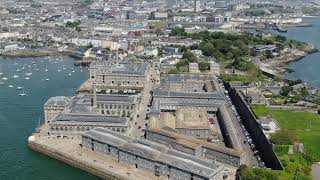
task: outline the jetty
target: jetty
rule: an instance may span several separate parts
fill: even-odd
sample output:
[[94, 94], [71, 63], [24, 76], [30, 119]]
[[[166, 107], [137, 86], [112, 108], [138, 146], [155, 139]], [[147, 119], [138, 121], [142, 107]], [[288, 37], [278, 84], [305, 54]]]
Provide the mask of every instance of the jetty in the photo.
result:
[[113, 180], [118, 179], [139, 180], [164, 179], [161, 177], [157, 177], [152, 174], [147, 172], [139, 171], [135, 168], [129, 166], [125, 164], [121, 164], [112, 159], [105, 156], [99, 155], [92, 151], [89, 151], [81, 147], [81, 138], [67, 139], [59, 139], [50, 137], [40, 133], [34, 133], [29, 137], [27, 146], [31, 149], [38, 152], [46, 155], [53, 158], [61, 161], [74, 167], [78, 168], [103, 179]]

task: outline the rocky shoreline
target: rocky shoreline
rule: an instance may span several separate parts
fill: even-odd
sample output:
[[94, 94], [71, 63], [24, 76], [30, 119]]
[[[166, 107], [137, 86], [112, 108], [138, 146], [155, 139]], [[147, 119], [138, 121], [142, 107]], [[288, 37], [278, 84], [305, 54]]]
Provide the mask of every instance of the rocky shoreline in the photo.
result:
[[265, 72], [271, 75], [278, 76], [283, 76], [286, 72], [290, 72], [294, 71], [288, 68], [288, 64], [298, 61], [311, 54], [319, 52], [318, 48], [317, 50], [313, 45], [311, 45], [302, 50], [293, 50], [290, 52], [286, 54], [281, 57], [275, 58], [267, 62], [263, 62], [259, 64], [260, 69]]

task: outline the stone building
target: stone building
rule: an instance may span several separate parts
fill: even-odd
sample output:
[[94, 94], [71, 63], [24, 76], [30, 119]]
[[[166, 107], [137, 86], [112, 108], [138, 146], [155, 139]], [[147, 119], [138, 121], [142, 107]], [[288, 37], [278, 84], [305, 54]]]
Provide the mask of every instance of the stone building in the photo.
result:
[[146, 139], [166, 145], [176, 150], [196, 156], [202, 157], [218, 161], [219, 162], [227, 164], [234, 166], [240, 166], [245, 158], [244, 152], [240, 150], [228, 148], [223, 146], [192, 138], [173, 132], [164, 130], [154, 129], [148, 128], [145, 135]]
[[[215, 78], [207, 75], [195, 75], [197, 74], [189, 75], [182, 75], [184, 74], [172, 75], [164, 75], [161, 80], [161, 86], [153, 91], [153, 96], [155, 104], [151, 109], [155, 112], [166, 111], [174, 111], [177, 109], [204, 109], [210, 112], [214, 113], [219, 105], [225, 103], [225, 99], [223, 93], [216, 89], [217, 83]], [[160, 108], [160, 111], [157, 109], [155, 108]]]
[[142, 89], [145, 85], [147, 78], [147, 74], [146, 76], [148, 65], [147, 63], [117, 63], [113, 64], [107, 61], [99, 61], [91, 63], [90, 68], [90, 77], [97, 85], [97, 87], [104, 88], [110, 88], [123, 89], [127, 88], [134, 89]]
[[137, 168], [138, 170], [147, 171], [156, 175], [157, 176], [165, 177], [169, 179], [177, 180], [186, 179], [194, 179], [201, 180], [199, 179], [211, 180], [222, 179], [223, 171], [223, 166], [219, 163], [203, 158], [198, 157], [171, 149], [166, 146], [151, 141], [140, 139], [133, 139], [127, 136], [102, 128], [96, 128], [86, 132], [82, 136], [82, 148], [96, 152], [102, 155], [110, 157], [121, 163]]
[[190, 137], [206, 139], [212, 137], [212, 135], [211, 131], [209, 127], [208, 115], [206, 110], [186, 109], [178, 109], [174, 112], [161, 112], [160, 117], [160, 119], [158, 120], [154, 118], [150, 119], [149, 123], [149, 127], [154, 128], [160, 129], [165, 128], [170, 128], [175, 131], [181, 134], [183, 134]]
[[51, 135], [63, 137], [75, 136], [79, 136], [80, 135], [84, 132], [97, 127], [101, 127], [105, 128], [121, 133], [127, 133], [128, 127], [129, 118], [123, 117], [110, 117], [101, 115], [91, 114], [60, 114], [53, 120], [49, 123], [49, 134]]
[[98, 94], [94, 91], [93, 95], [87, 94], [79, 94], [74, 97], [67, 99], [70, 101], [56, 101], [63, 98], [51, 98], [45, 105], [46, 122], [49, 126], [48, 134], [56, 136], [76, 136], [85, 131], [97, 127], [103, 127], [122, 133], [127, 133], [128, 125], [135, 115], [140, 99], [140, 95], [110, 94]]
[[58, 97], [51, 97], [44, 105], [44, 110], [45, 122], [47, 123], [51, 120], [53, 119], [65, 109], [70, 102], [72, 98], [73, 97], [60, 96], [56, 96]]

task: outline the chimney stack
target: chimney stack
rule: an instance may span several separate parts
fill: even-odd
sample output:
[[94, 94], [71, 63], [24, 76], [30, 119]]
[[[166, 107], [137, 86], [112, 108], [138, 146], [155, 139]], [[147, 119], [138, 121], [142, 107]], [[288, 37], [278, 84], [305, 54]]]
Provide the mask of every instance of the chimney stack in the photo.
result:
[[96, 88], [96, 84], [97, 83], [93, 82], [93, 90], [92, 105], [92, 109], [95, 110], [96, 110], [97, 106], [97, 101]]

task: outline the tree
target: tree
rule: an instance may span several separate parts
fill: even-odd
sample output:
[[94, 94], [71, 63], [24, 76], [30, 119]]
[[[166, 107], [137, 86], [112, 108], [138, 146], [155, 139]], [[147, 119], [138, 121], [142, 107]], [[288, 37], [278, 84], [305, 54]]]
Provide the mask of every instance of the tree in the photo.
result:
[[202, 71], [207, 71], [209, 68], [209, 63], [207, 62], [202, 61], [198, 63], [199, 66], [199, 70]]
[[176, 27], [172, 29], [170, 33], [170, 36], [184, 36], [188, 34], [186, 33], [184, 28], [182, 27]]
[[280, 94], [284, 96], [288, 96], [289, 93], [293, 91], [293, 87], [291, 86], [284, 86], [280, 88], [282, 89], [281, 90]]
[[212, 56], [214, 53], [215, 49], [213, 45], [211, 44], [213, 43], [207, 42], [203, 45], [202, 45], [201, 49], [203, 54], [206, 56]]
[[182, 59], [185, 59], [189, 61], [190, 62], [197, 62], [197, 57], [190, 51], [188, 51], [184, 53], [182, 57]]
[[281, 42], [285, 42], [286, 41], [286, 37], [285, 36], [277, 35], [275, 38], [276, 41]]

